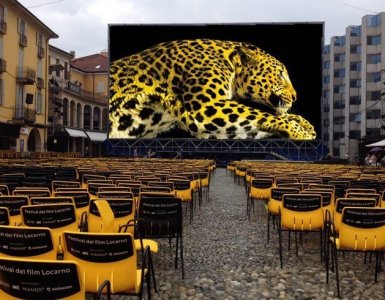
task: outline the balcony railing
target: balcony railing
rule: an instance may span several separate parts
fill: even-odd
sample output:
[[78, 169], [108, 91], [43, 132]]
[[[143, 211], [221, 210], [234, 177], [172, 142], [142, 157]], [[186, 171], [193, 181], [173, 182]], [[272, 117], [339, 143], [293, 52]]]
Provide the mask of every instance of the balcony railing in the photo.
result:
[[6, 60], [2, 58], [0, 58], [0, 73], [2, 73], [6, 71]]
[[7, 24], [4, 20], [0, 20], [0, 33], [6, 34], [7, 32]]
[[45, 56], [45, 50], [42, 46], [38, 46], [38, 52], [37, 54], [39, 58], [44, 58]]
[[19, 36], [19, 45], [22, 47], [26, 47], [27, 45], [27, 36], [22, 33], [20, 33]]
[[43, 89], [44, 87], [44, 79], [39, 77], [37, 79], [36, 85], [38, 89]]
[[17, 82], [26, 85], [30, 85], [35, 83], [36, 73], [36, 71], [35, 70], [28, 67], [22, 67], [18, 66], [17, 69]]
[[107, 104], [108, 102], [108, 97], [100, 94], [96, 94], [85, 90], [81, 88], [81, 86], [72, 82], [68, 82], [68, 86], [67, 89], [72, 92], [78, 95], [81, 95], [85, 100], [94, 101], [104, 104]]
[[21, 125], [34, 125], [36, 121], [36, 110], [31, 109], [27, 109], [23, 107], [17, 107], [19, 108], [15, 108], [13, 120], [18, 124]]

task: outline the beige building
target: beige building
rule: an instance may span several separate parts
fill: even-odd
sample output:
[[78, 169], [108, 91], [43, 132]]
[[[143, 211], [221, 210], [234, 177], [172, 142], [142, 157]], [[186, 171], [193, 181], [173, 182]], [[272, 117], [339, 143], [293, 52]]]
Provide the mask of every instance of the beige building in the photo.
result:
[[50, 75], [50, 97], [49, 114], [50, 126], [48, 143], [50, 151], [73, 152], [77, 152], [85, 156], [99, 156], [102, 151], [102, 143], [106, 140], [107, 136], [108, 96], [108, 62], [107, 53], [103, 52], [79, 58], [74, 58], [74, 53], [68, 53], [50, 45], [49, 61]]
[[41, 152], [46, 150], [46, 146], [48, 122], [48, 110], [47, 106], [48, 92], [47, 86], [48, 60], [47, 52], [49, 40], [58, 36], [16, 0], [1, 0], [0, 5], [0, 150], [11, 150], [21, 152]]
[[362, 18], [362, 24], [357, 26], [352, 25], [346, 28], [346, 34], [342, 36], [335, 36], [331, 38], [330, 44], [325, 46], [323, 57], [323, 88], [322, 131], [323, 141], [329, 148], [335, 158], [345, 158], [348, 153], [351, 159], [357, 153], [362, 154], [362, 140], [378, 140], [385, 135], [385, 41], [385, 12], [375, 15], [367, 15]]

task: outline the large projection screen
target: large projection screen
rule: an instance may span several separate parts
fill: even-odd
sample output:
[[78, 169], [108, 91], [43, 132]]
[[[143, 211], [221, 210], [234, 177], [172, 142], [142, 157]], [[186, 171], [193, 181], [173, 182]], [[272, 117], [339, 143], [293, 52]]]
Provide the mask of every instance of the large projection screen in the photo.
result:
[[242, 139], [281, 138], [299, 140], [313, 140], [320, 136], [322, 77], [322, 54], [324, 23], [258, 23], [254, 24], [231, 24], [147, 25], [109, 24], [109, 59], [110, 63], [109, 78], [109, 139], [165, 138]]

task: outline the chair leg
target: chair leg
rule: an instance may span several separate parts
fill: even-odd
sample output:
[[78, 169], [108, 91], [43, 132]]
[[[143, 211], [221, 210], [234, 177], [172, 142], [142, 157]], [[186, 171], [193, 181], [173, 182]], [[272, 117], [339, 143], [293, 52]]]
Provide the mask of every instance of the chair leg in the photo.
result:
[[377, 276], [379, 271], [380, 263], [380, 259], [381, 259], [379, 254], [380, 253], [376, 251], [375, 254], [376, 258], [375, 271], [375, 283], [377, 283]]
[[288, 233], [288, 251], [290, 251], [291, 243], [291, 230], [289, 230]]
[[279, 243], [279, 250], [280, 264], [281, 268], [283, 268], [283, 264], [282, 249], [282, 230], [280, 226], [278, 227]]
[[185, 277], [184, 266], [184, 261], [183, 244], [183, 238], [181, 234], [180, 236], [180, 253], [181, 263], [182, 275], [182, 279], [186, 278]]
[[267, 243], [269, 243], [270, 229], [270, 220], [271, 216], [269, 212], [268, 211], [267, 220]]
[[296, 231], [294, 232], [295, 238], [295, 249], [296, 255], [298, 258], [298, 245], [297, 236], [297, 232]]
[[149, 300], [151, 300], [151, 280], [150, 275], [153, 271], [152, 270], [152, 260], [150, 263], [149, 269], [150, 267], [151, 271], [149, 270], [148, 269], [148, 274], [146, 274], [146, 278], [147, 292], [147, 296]]
[[333, 244], [334, 252], [333, 250], [334, 254], [335, 269], [336, 277], [337, 293], [339, 299], [341, 297], [340, 294], [339, 276], [338, 265], [338, 256], [337, 249], [335, 244]]
[[175, 263], [175, 269], [177, 269], [178, 261], [178, 252], [179, 240], [179, 236], [177, 236], [176, 239], [176, 247], [175, 260], [174, 265]]
[[321, 263], [323, 260], [323, 249], [324, 251], [323, 246], [323, 230], [320, 230], [320, 253]]
[[152, 256], [150, 253], [149, 260], [150, 267], [149, 268], [151, 271], [151, 275], [153, 279], [154, 289], [157, 294], [158, 292], [156, 282], [155, 272], [153, 264]]
[[329, 281], [329, 251], [330, 247], [328, 241], [325, 244], [325, 248], [326, 246], [325, 251], [325, 261], [326, 277], [326, 282], [328, 285]]

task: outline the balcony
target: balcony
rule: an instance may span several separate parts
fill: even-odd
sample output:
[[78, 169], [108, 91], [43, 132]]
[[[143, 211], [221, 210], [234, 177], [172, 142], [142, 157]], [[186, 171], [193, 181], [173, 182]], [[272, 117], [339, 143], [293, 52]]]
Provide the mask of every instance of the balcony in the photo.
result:
[[0, 73], [2, 73], [6, 71], [6, 60], [2, 58], [0, 58]]
[[44, 89], [44, 79], [39, 77], [37, 79], [36, 85], [38, 89]]
[[37, 56], [40, 58], [44, 58], [45, 56], [45, 50], [42, 46], [38, 46], [38, 51]]
[[23, 107], [17, 107], [19, 108], [15, 108], [13, 119], [13, 120], [15, 124], [23, 126], [24, 125], [34, 125], [36, 121], [36, 110], [30, 109], [26, 109]]
[[19, 45], [22, 47], [26, 47], [27, 45], [27, 36], [22, 33], [20, 33], [19, 36]]
[[7, 24], [4, 20], [0, 20], [0, 33], [5, 34], [7, 33]]
[[36, 71], [28, 67], [22, 67], [18, 66], [17, 69], [17, 73], [16, 77], [17, 83], [23, 84], [26, 85], [31, 85], [35, 83], [36, 73]]

